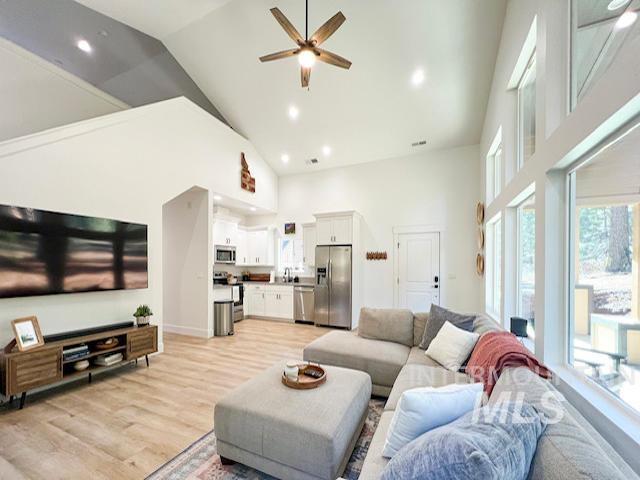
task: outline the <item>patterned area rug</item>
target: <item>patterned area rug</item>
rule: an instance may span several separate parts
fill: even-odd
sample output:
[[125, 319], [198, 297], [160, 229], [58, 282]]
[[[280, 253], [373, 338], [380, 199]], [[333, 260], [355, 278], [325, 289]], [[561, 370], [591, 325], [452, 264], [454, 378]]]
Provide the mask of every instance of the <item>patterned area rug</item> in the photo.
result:
[[[268, 480], [274, 478], [270, 476], [240, 464], [229, 466], [223, 466], [217, 453], [215, 432], [211, 431], [198, 440], [177, 456], [150, 475], [147, 480]], [[380, 399], [371, 399], [365, 424], [343, 475], [346, 480], [356, 480], [359, 476], [364, 460], [384, 407], [385, 401]]]

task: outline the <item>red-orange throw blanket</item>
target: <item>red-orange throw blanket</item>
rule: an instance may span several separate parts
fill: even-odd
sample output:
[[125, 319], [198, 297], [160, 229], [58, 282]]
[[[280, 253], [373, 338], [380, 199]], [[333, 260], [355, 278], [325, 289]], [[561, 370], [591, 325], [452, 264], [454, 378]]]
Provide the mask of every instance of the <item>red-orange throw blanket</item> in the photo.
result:
[[477, 381], [483, 381], [485, 394], [490, 395], [500, 375], [505, 368], [512, 367], [526, 367], [544, 378], [551, 378], [551, 373], [529, 350], [524, 347], [512, 333], [500, 331], [502, 332], [490, 332], [481, 336], [472, 353], [465, 371]]

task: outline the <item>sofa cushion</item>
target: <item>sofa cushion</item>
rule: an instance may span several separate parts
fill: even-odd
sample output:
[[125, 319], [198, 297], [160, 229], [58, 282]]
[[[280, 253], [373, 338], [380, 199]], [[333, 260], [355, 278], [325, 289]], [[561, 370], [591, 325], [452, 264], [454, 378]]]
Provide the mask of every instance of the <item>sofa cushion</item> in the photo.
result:
[[446, 321], [459, 328], [468, 331], [472, 331], [476, 315], [462, 315], [432, 304], [431, 309], [422, 340], [419, 347], [425, 350], [427, 349]]
[[305, 347], [303, 354], [304, 360], [324, 364], [354, 369], [366, 372], [370, 375], [373, 384], [388, 387], [392, 387], [400, 371], [405, 364], [410, 351], [409, 347], [397, 343], [363, 338], [352, 332], [338, 331], [333, 331], [313, 341]]
[[545, 427], [540, 414], [531, 405], [512, 402], [501, 406], [487, 407], [470, 412], [452, 423], [429, 431], [409, 444], [390, 460], [383, 472], [382, 480], [411, 480], [416, 479], [435, 480], [478, 479], [502, 479], [525, 480], [539, 438]]
[[[528, 480], [587, 480], [600, 479], [617, 480], [638, 478], [612, 448], [594, 431], [589, 432], [580, 426], [577, 419], [587, 422], [576, 412], [577, 418], [571, 413], [565, 400], [559, 400], [559, 394], [548, 381], [541, 378], [527, 368], [520, 367], [507, 369], [503, 371], [489, 399], [489, 405], [510, 400], [515, 401], [520, 399], [534, 406], [551, 420], [539, 441], [531, 466]], [[558, 417], [561, 411], [560, 422], [554, 422]]]
[[404, 366], [400, 372], [394, 385], [385, 406], [385, 410], [395, 410], [398, 402], [403, 392], [410, 389], [422, 387], [440, 387], [451, 384], [465, 384], [472, 383], [471, 378], [465, 374], [456, 372], [452, 372], [442, 367], [433, 367], [415, 364], [409, 364]]
[[358, 331], [358, 335], [364, 338], [398, 343], [409, 347], [413, 347], [413, 314], [410, 310], [394, 309], [384, 309], [362, 308], [360, 312]]
[[430, 313], [427, 312], [423, 313], [415, 313], [413, 319], [413, 346], [419, 346], [422, 340], [428, 319]]
[[382, 456], [382, 452], [384, 447], [387, 432], [393, 417], [393, 412], [389, 411], [385, 411], [381, 416], [380, 420], [368, 449], [358, 480], [379, 480], [385, 467], [388, 463], [389, 459]]
[[488, 317], [488, 316], [480, 314], [482, 315], [478, 315], [474, 321], [473, 327], [473, 331], [481, 335], [488, 332], [493, 331], [500, 331], [504, 330], [498, 323]]
[[410, 351], [406, 364], [415, 364], [443, 368], [439, 363], [426, 355], [425, 351], [417, 347], [413, 347]]
[[479, 337], [477, 333], [466, 331], [455, 326], [446, 321], [427, 349], [426, 354], [449, 370], [454, 371], [458, 371], [462, 365], [470, 355]]
[[471, 411], [481, 403], [483, 390], [481, 384], [453, 384], [440, 387], [423, 387], [406, 390], [401, 396], [394, 414], [392, 422], [387, 433], [383, 456], [391, 458], [406, 445], [428, 431], [449, 423]]

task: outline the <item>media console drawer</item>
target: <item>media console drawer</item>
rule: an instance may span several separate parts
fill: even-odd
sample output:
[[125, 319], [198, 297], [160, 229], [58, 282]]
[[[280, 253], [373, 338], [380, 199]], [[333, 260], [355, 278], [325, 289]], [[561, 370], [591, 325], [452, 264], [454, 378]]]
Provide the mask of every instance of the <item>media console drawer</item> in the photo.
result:
[[13, 395], [62, 380], [62, 348], [43, 349], [18, 355], [8, 358], [6, 370], [7, 376], [7, 394]]
[[127, 359], [134, 359], [157, 351], [157, 327], [153, 326], [141, 328], [133, 332], [129, 333], [127, 336]]

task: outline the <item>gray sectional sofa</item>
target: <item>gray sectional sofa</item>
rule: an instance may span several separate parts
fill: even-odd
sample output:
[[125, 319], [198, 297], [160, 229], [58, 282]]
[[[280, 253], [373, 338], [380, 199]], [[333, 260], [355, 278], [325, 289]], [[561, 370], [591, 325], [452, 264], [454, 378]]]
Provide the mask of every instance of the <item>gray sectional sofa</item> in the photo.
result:
[[[365, 459], [360, 480], [379, 479], [389, 460], [381, 456], [385, 439], [395, 410], [402, 393], [408, 389], [427, 386], [437, 387], [453, 383], [469, 383], [473, 381], [467, 374], [448, 371], [431, 359], [419, 347], [429, 314], [414, 314], [400, 310], [366, 310], [367, 320], [360, 323], [360, 332], [333, 331], [314, 341], [304, 349], [304, 360], [364, 371], [371, 376], [373, 395], [389, 397]], [[599, 480], [623, 480], [640, 479], [616, 452], [568, 402], [559, 400], [559, 395], [550, 381], [544, 380], [524, 367], [503, 371], [489, 399], [490, 404], [509, 396], [514, 402], [519, 394], [529, 403], [552, 416], [561, 411], [559, 423], [549, 424], [539, 442], [529, 475], [531, 480]], [[501, 328], [486, 316], [478, 316], [474, 323], [474, 332], [481, 334]]]

